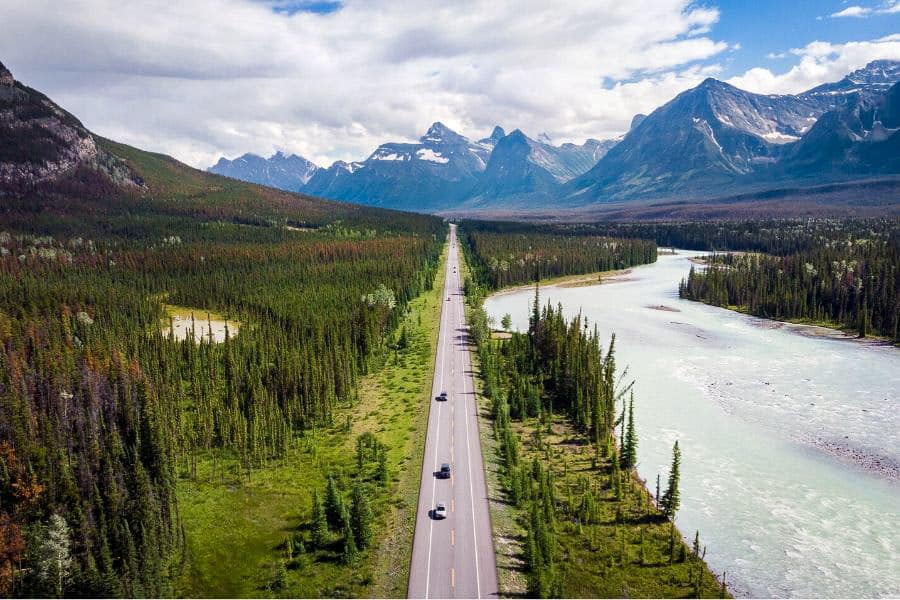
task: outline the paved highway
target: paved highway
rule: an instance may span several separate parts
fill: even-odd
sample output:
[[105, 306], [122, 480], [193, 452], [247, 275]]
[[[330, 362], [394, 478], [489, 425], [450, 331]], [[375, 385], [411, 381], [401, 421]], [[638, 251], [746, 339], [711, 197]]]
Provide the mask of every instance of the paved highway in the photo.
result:
[[[478, 425], [477, 407], [464, 312], [462, 284], [458, 270], [459, 259], [455, 225], [451, 225], [441, 320], [414, 540], [408, 592], [409, 598], [476, 598], [497, 596], [498, 588], [488, 502]], [[435, 475], [442, 463], [450, 463], [453, 475], [448, 479], [438, 479]], [[446, 519], [434, 519], [434, 508], [439, 503], [446, 503]], [[443, 390], [448, 393], [448, 401], [434, 400]]]

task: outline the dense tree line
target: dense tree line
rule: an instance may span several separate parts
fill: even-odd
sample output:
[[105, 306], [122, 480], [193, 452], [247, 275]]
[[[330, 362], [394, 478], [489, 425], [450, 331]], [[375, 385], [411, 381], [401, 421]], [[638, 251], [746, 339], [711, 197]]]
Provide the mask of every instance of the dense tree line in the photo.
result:
[[[468, 237], [473, 248], [473, 271], [478, 281], [491, 287], [517, 282], [507, 272], [512, 258], [523, 245], [531, 252], [532, 248], [525, 240], [540, 241], [544, 248], [554, 248], [563, 242], [573, 248], [607, 236], [651, 240], [660, 246], [713, 251], [743, 251], [768, 255], [715, 257], [714, 262], [721, 267], [702, 272], [696, 269], [682, 287], [682, 296], [724, 306], [737, 306], [754, 315], [779, 319], [805, 319], [878, 334], [897, 341], [900, 312], [900, 224], [896, 218], [876, 219], [737, 220], [727, 221], [566, 224], [539, 225], [520, 223], [474, 222], [464, 224], [472, 233]], [[501, 257], [508, 257], [506, 263], [498, 262]], [[539, 271], [532, 264], [532, 276]]]
[[609, 222], [561, 224], [538, 224], [503, 222], [467, 222], [465, 227], [485, 233], [526, 236], [541, 234], [571, 237], [584, 237], [603, 236], [652, 240], [660, 247], [713, 251], [753, 251], [782, 256], [818, 246], [841, 235], [857, 238], [875, 237], [896, 240], [898, 233], [898, 222], [896, 218], [866, 219], [824, 219], [670, 221]]
[[[431, 286], [447, 228], [438, 218], [341, 206], [198, 174], [163, 158], [133, 152], [151, 195], [114, 198], [100, 192], [76, 198], [58, 190], [31, 197], [4, 199], [0, 222], [0, 592], [5, 596], [170, 596], [170, 576], [179, 570], [184, 542], [175, 492], [177, 477], [194, 475], [199, 455], [237, 458], [248, 472], [282, 453], [298, 430], [332, 422], [335, 406], [354, 401], [358, 376], [375, 367], [408, 301]], [[216, 311], [241, 324], [224, 342], [179, 340], [169, 333], [163, 303], [197, 307], [195, 328], [207, 329], [202, 310]], [[359, 496], [349, 504], [355, 544], [365, 545], [366, 507]]]
[[494, 289], [513, 284], [521, 284], [555, 276], [621, 269], [656, 261], [656, 245], [648, 240], [613, 238], [601, 236], [561, 235], [536, 229], [525, 232], [493, 232], [495, 225], [467, 221], [461, 229], [461, 241], [470, 248], [469, 264], [477, 281]]
[[830, 237], [822, 236], [813, 244], [783, 256], [772, 256], [753, 254], [737, 255], [731, 254], [710, 256], [708, 269], [700, 270], [693, 268], [679, 287], [680, 296], [721, 306], [735, 306], [752, 314], [773, 319], [800, 319], [856, 330], [861, 337], [873, 333], [900, 343], [900, 272], [900, 239], [896, 232], [888, 236], [868, 231], [861, 237], [851, 232], [837, 229]]

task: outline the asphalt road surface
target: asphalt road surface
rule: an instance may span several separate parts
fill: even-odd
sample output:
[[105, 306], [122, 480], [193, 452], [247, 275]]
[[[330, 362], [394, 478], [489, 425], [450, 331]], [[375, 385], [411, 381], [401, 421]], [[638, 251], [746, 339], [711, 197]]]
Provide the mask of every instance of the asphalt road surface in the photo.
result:
[[[408, 589], [409, 598], [476, 598], [498, 596], [498, 588], [487, 492], [478, 426], [477, 407], [468, 341], [468, 329], [465, 323], [463, 290], [458, 269], [458, 248], [455, 225], [451, 225], [443, 302], [417, 516]], [[442, 463], [450, 463], [452, 475], [450, 479], [438, 479], [436, 475]], [[445, 519], [434, 519], [434, 509], [438, 503], [445, 503], [447, 511]], [[449, 395], [445, 402], [435, 399], [443, 390]]]

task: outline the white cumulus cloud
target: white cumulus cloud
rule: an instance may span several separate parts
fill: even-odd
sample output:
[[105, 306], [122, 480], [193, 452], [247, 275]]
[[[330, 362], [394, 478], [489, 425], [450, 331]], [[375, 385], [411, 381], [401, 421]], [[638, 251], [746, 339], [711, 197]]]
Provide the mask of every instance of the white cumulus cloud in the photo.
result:
[[[221, 155], [232, 157], [247, 151], [266, 154], [279, 150], [298, 153], [320, 164], [364, 158], [381, 142], [415, 139], [437, 119], [473, 139], [487, 134], [496, 123], [530, 133], [547, 132], [555, 142], [613, 137], [627, 130], [633, 114], [650, 112], [678, 93], [722, 72], [718, 62], [740, 47], [736, 40], [719, 40], [714, 34], [720, 11], [692, 0], [572, 0], [561, 4], [537, 0], [420, 0], [348, 0], [328, 14], [314, 14], [302, 8], [335, 3], [310, 0], [193, 0], [173, 3], [154, 0], [32, 0], [0, 2], [0, 58], [20, 80], [49, 94], [99, 134], [144, 148], [168, 153], [195, 166], [207, 167]], [[838, 78], [872, 58], [900, 57], [898, 39], [838, 45], [815, 43], [795, 51], [801, 64], [784, 74], [754, 68], [731, 81], [757, 91], [793, 91]]]
[[533, 132], [546, 131], [556, 140], [612, 136], [625, 131], [634, 113], [649, 111], [711, 72], [697, 65], [729, 49], [729, 44], [708, 34], [720, 15], [715, 8], [695, 6], [690, 0], [576, 1], [559, 4], [541, 0], [453, 1], [348, 0], [339, 10], [326, 14], [284, 11], [279, 3], [244, 0], [195, 0], [184, 2], [89, 0], [0, 2], [4, 35], [0, 37], [0, 57], [19, 79], [48, 93], [98, 133], [149, 149], [167, 152], [196, 166], [208, 166], [220, 155], [234, 156], [248, 150], [266, 154], [278, 149], [299, 153], [323, 164], [335, 159], [360, 159], [382, 141], [416, 138], [436, 119], [473, 137], [487, 134], [496, 122]]
[[878, 59], [887, 59], [900, 60], [900, 34], [895, 34], [876, 39], [838, 44], [819, 41], [812, 42], [801, 48], [792, 49], [791, 53], [800, 58], [799, 63], [783, 73], [776, 73], [766, 68], [753, 68], [738, 76], [728, 79], [728, 83], [749, 91], [768, 94], [798, 93], [825, 82], [841, 80], [847, 73], [865, 66], [870, 61]]
[[893, 14], [900, 13], [900, 1], [896, 0], [891, 0], [879, 6], [869, 7], [865, 7], [857, 5], [853, 5], [831, 14], [830, 17], [835, 18], [842, 18], [849, 17], [862, 18], [880, 14]]

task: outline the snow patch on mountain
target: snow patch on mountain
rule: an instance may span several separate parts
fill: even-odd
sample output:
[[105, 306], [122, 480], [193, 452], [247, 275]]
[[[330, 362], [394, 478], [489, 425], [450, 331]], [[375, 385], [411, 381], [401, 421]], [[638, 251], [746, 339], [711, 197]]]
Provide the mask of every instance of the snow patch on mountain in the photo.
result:
[[449, 162], [449, 159], [436, 152], [430, 148], [424, 148], [417, 151], [416, 155], [418, 159], [441, 164], [445, 164]]

